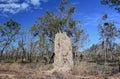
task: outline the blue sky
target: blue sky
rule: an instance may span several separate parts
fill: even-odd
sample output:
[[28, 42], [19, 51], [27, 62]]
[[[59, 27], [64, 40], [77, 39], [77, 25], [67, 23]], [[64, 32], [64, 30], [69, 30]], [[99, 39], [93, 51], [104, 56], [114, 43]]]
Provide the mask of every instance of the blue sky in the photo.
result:
[[[34, 24], [38, 17], [44, 15], [46, 10], [51, 11], [58, 12], [58, 5], [60, 1], [61, 0], [0, 0], [0, 24], [2, 24], [11, 18], [21, 24], [22, 31], [23, 30], [25, 30], [27, 34], [27, 31], [30, 27], [33, 23]], [[79, 20], [83, 23], [82, 27], [84, 28], [89, 35], [89, 39], [90, 41], [87, 46], [89, 47], [90, 46], [99, 42], [99, 38], [97, 26], [98, 26], [98, 23], [100, 23], [101, 17], [104, 13], [107, 13], [109, 17], [109, 20], [112, 21], [116, 22], [116, 26], [119, 28], [120, 28], [119, 23], [120, 23], [119, 18], [120, 20], [120, 14], [112, 8], [110, 8], [107, 6], [101, 5], [99, 1], [100, 0], [71, 0], [71, 3], [76, 6], [76, 10], [74, 15], [73, 18]]]

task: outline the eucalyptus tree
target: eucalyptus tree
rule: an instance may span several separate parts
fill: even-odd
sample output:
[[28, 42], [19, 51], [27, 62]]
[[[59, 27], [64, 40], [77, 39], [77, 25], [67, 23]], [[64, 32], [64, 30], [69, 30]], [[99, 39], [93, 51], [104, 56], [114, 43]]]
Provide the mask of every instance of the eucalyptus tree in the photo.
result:
[[[33, 58], [34, 58], [35, 52], [37, 52], [36, 55], [40, 54], [39, 53], [38, 49], [39, 51], [39, 47], [38, 44], [39, 46], [39, 41], [34, 41], [34, 39], [36, 39], [32, 32], [31, 31], [30, 29], [29, 36], [30, 36], [28, 42], [29, 40], [29, 42], [28, 46], [29, 44], [28, 49], [29, 47], [28, 59], [31, 63]], [[35, 29], [33, 26], [32, 29]], [[37, 49], [37, 47], [38, 47], [38, 48]]]
[[116, 45], [115, 40], [118, 38], [119, 34], [119, 29], [117, 28], [116, 27], [114, 22], [107, 21], [108, 16], [106, 15], [108, 14], [104, 14], [102, 18], [103, 22], [100, 23], [98, 27], [99, 29], [100, 38], [102, 43], [102, 48], [104, 49], [105, 57], [105, 64], [106, 62], [107, 53], [108, 55], [110, 53], [112, 58], [114, 57], [112, 57], [114, 52], [113, 52], [115, 49], [115, 43]]
[[1, 58], [3, 55], [4, 50], [11, 44], [11, 43], [16, 41], [16, 37], [19, 33], [20, 29], [20, 24], [15, 21], [11, 19], [9, 20], [8, 21], [3, 24], [5, 25], [1, 25], [0, 28], [0, 36], [1, 40], [0, 38], [1, 45], [2, 43], [0, 54], [1, 52]]
[[25, 39], [23, 34], [25, 33], [23, 32], [21, 32], [19, 42], [18, 40], [19, 51], [21, 54], [22, 62], [26, 62], [23, 60], [27, 57], [26, 56], [25, 43]]
[[107, 5], [112, 8], [113, 8], [119, 12], [120, 12], [120, 0], [100, 0], [101, 4], [106, 5]]
[[[73, 19], [73, 15], [75, 11], [76, 7], [75, 9], [75, 6], [71, 5], [71, 3], [67, 0], [62, 0], [59, 5], [59, 9], [58, 7], [59, 12], [58, 14], [54, 12], [48, 11], [46, 11], [45, 15], [39, 17], [37, 21], [31, 28], [31, 32], [34, 36], [38, 36], [39, 38], [39, 42], [40, 46], [44, 47], [43, 48], [47, 46], [49, 48], [47, 49], [53, 51], [54, 42], [55, 34], [59, 32], [66, 32], [69, 37], [71, 38], [73, 47], [76, 48], [78, 48], [79, 42], [82, 39], [83, 40], [82, 38], [85, 38], [86, 35], [84, 30], [82, 29], [81, 28], [81, 22], [79, 20], [75, 20]], [[80, 40], [80, 36], [81, 38]]]

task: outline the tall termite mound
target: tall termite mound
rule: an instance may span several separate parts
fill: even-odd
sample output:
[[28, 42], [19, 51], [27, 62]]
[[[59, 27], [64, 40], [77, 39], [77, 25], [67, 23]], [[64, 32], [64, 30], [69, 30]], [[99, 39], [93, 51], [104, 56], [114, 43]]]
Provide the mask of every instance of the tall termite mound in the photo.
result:
[[58, 33], [55, 35], [55, 39], [54, 44], [55, 42], [54, 50], [55, 56], [53, 66], [54, 66], [54, 70], [58, 71], [67, 72], [68, 72], [72, 69], [73, 65], [73, 61], [72, 50], [72, 46], [70, 38], [67, 36], [66, 32], [60, 33], [62, 32]]

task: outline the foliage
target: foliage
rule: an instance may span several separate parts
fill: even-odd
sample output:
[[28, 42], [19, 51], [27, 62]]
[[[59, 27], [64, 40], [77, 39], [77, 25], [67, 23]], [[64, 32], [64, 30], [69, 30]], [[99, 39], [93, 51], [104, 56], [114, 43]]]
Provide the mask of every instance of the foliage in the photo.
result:
[[119, 64], [120, 64], [120, 57], [119, 57], [116, 59], [116, 63]]
[[104, 54], [105, 60], [104, 58], [105, 62], [106, 65], [106, 63], [108, 58], [107, 57], [108, 53], [110, 56], [111, 60], [113, 60], [113, 54], [114, 56], [113, 52], [114, 53], [113, 51], [115, 51], [115, 47], [116, 45], [115, 41], [119, 36], [119, 29], [117, 28], [116, 27], [114, 22], [107, 21], [107, 16], [108, 18], [107, 14], [104, 14], [102, 18], [103, 22], [100, 23], [98, 27], [100, 36], [101, 43], [102, 45], [102, 49], [99, 50], [103, 50], [101, 51], [105, 53]]
[[107, 15], [106, 13], [104, 16], [103, 14], [102, 20], [103, 18], [103, 22], [99, 24], [98, 29], [99, 27], [100, 38], [102, 41], [102, 45], [104, 45], [104, 47], [110, 50], [114, 49], [115, 44], [114, 46], [116, 38], [119, 37], [119, 29], [117, 29], [114, 23], [115, 22], [107, 22], [106, 20], [108, 16]]
[[107, 6], [112, 7], [119, 12], [120, 12], [120, 0], [100, 0], [101, 4], [105, 5], [109, 5]]
[[3, 52], [7, 47], [7, 45], [8, 47], [11, 43], [16, 41], [16, 37], [19, 33], [20, 28], [20, 24], [16, 22], [11, 19], [10, 20], [4, 23], [4, 25], [1, 25], [0, 28], [0, 35], [2, 47], [1, 52], [1, 56]]
[[[48, 48], [51, 47], [53, 50], [53, 46], [55, 35], [56, 33], [61, 32], [66, 32], [69, 37], [71, 37], [72, 41], [72, 43], [76, 46], [75, 42], [76, 43], [79, 44], [78, 42], [80, 41], [80, 37], [83, 38], [82, 36], [85, 36], [85, 33], [83, 29], [79, 29], [81, 28], [80, 24], [81, 26], [81, 22], [77, 20], [74, 20], [73, 17], [72, 17], [75, 11], [75, 6], [72, 6], [69, 1], [65, 0], [62, 0], [60, 4], [59, 5], [59, 10], [60, 14], [56, 14], [55, 12], [46, 11], [46, 14], [45, 15], [38, 18], [37, 23], [36, 23], [32, 26], [30, 32], [31, 30], [31, 32], [34, 36], [38, 36], [40, 38], [39, 43], [41, 48], [42, 45], [43, 47], [47, 46]], [[50, 44], [51, 46], [49, 46]]]

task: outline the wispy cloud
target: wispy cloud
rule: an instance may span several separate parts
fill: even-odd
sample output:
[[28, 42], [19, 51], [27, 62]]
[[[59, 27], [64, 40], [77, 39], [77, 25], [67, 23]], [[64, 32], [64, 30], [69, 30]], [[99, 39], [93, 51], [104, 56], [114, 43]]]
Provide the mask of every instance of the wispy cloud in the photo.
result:
[[21, 0], [23, 1], [19, 0], [0, 0], [0, 14], [10, 13], [13, 14], [20, 12], [20, 11], [29, 10], [33, 8], [37, 8], [35, 7], [40, 8], [41, 8], [41, 2], [46, 2], [49, 0]]
[[[93, 14], [83, 15], [84, 20], [83, 18], [84, 24], [85, 26], [92, 25], [93, 26], [97, 26], [102, 20], [102, 18], [103, 14], [106, 14], [104, 13], [91, 13]], [[115, 22], [116, 24], [120, 23], [119, 19], [120, 17], [120, 15], [118, 13], [114, 12], [112, 13], [107, 13], [108, 14], [108, 18], [107, 21], [111, 22]]]

